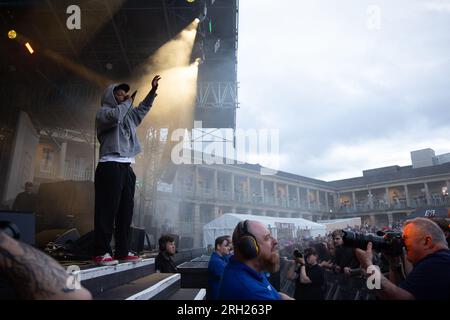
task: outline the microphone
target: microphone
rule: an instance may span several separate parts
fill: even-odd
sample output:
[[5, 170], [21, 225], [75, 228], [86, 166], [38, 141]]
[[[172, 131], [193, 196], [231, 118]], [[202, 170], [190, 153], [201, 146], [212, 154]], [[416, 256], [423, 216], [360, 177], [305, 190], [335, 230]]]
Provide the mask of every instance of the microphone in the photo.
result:
[[125, 116], [123, 117], [126, 118], [133, 107], [133, 105], [134, 99], [137, 93], [137, 90], [135, 90], [131, 96], [132, 100], [132, 103], [129, 108]]

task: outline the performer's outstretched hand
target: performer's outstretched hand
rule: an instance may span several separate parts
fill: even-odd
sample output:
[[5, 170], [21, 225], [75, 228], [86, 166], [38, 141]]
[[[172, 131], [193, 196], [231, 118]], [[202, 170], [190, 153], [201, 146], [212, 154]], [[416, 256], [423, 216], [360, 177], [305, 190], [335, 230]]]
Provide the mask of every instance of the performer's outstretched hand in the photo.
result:
[[158, 81], [162, 78], [158, 75], [157, 75], [153, 78], [152, 83], [152, 90], [155, 91], [157, 90], [158, 86]]

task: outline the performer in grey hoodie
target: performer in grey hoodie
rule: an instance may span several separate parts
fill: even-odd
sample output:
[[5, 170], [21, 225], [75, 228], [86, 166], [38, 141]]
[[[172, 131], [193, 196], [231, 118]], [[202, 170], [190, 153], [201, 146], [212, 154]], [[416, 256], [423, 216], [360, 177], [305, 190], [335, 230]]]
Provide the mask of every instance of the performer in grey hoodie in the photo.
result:
[[[136, 129], [150, 109], [156, 96], [158, 82], [161, 78], [157, 74], [152, 81], [152, 88], [138, 107], [133, 108], [134, 95], [130, 97], [127, 93], [131, 89], [127, 83], [111, 85], [105, 91], [101, 101], [102, 105], [96, 116], [97, 137], [100, 143], [99, 161], [95, 174], [95, 184], [94, 255], [93, 259], [96, 264], [103, 265], [114, 265], [121, 261], [137, 261], [141, 259], [129, 251], [129, 244], [130, 228], [133, 214], [134, 196], [136, 177], [130, 165], [135, 163], [135, 156], [142, 151], [136, 133]], [[114, 259], [110, 244], [115, 224], [115, 252]]]

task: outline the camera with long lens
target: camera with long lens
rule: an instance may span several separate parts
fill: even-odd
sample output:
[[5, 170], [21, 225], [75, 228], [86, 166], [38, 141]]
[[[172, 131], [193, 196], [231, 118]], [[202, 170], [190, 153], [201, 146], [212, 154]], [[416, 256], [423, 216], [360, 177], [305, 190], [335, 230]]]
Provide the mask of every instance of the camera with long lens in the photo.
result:
[[303, 258], [303, 254], [297, 249], [296, 248], [293, 252], [293, 254], [295, 258], [299, 258], [299, 259]]
[[372, 248], [376, 250], [392, 256], [398, 256], [402, 254], [404, 245], [402, 238], [402, 233], [400, 232], [389, 231], [385, 232], [379, 232], [375, 235], [370, 234], [366, 235], [351, 231], [342, 230], [343, 234], [342, 238], [344, 246], [363, 249], [366, 250], [368, 242], [372, 242]]

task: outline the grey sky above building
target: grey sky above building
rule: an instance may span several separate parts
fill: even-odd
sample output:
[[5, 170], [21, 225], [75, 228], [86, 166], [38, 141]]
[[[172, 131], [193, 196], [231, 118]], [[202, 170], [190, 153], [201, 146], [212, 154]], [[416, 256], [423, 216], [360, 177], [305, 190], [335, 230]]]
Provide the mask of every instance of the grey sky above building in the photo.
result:
[[450, 152], [450, 94], [448, 78], [450, 73], [450, 0], [415, 0], [381, 1], [351, 0], [342, 1], [322, 0], [284, 0], [280, 1], [258, 0], [241, 0], [239, 16], [238, 80], [240, 108], [237, 114], [237, 128], [280, 128], [280, 170], [327, 181], [360, 176], [365, 169], [396, 165], [411, 165], [410, 151], [431, 147], [438, 155]]

